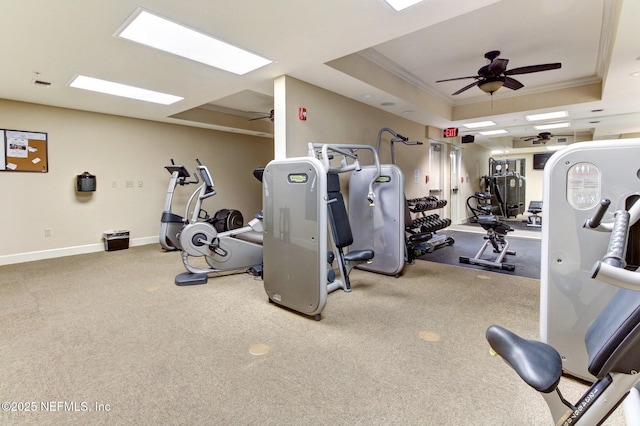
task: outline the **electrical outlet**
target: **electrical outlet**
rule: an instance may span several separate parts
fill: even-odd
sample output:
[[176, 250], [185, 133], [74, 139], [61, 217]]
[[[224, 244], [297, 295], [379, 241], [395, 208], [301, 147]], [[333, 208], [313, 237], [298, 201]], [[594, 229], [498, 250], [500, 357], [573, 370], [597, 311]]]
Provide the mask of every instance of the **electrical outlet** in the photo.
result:
[[138, 182], [138, 187], [141, 188], [143, 187], [143, 182], [144, 181], [140, 180]]
[[133, 188], [134, 186], [134, 182], [130, 180], [127, 180], [126, 183], [126, 187], [129, 188]]
[[118, 185], [117, 181], [113, 180], [115, 181], [112, 181], [112, 188], [117, 188], [118, 186]]
[[45, 228], [44, 231], [44, 236], [47, 237], [52, 237], [52, 229], [50, 228]]

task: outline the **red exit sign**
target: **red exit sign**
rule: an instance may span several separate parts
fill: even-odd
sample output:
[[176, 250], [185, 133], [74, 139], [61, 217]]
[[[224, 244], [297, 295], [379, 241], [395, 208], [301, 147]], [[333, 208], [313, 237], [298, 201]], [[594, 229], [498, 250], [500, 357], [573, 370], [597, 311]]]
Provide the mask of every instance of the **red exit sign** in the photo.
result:
[[444, 129], [443, 134], [444, 138], [450, 138], [457, 137], [458, 135], [458, 128], [452, 127], [450, 128], [448, 128]]

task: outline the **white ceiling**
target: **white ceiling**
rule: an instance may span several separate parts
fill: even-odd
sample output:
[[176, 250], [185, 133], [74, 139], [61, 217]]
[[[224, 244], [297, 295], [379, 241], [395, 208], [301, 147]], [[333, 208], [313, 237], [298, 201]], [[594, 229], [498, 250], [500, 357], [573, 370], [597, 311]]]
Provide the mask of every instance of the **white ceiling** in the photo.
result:
[[[507, 138], [477, 137], [477, 142], [494, 147], [513, 145], [512, 140], [540, 133], [524, 120], [525, 113], [563, 109], [569, 112], [572, 126], [552, 133], [574, 135], [590, 139], [616, 138], [622, 134], [640, 132], [640, 77], [629, 76], [640, 69], [640, 39], [636, 36], [640, 17], [640, 0], [428, 0], [397, 14], [381, 0], [235, 0], [229, 3], [218, 0], [135, 0], [100, 1], [3, 0], [0, 4], [3, 65], [0, 69], [0, 98], [218, 129], [265, 135], [271, 133], [269, 120], [248, 121], [252, 114], [231, 118], [235, 110], [268, 112], [272, 107], [273, 79], [285, 74], [427, 125], [443, 128], [488, 118], [509, 131]], [[138, 6], [269, 58], [275, 62], [241, 77], [121, 39], [113, 35]], [[508, 69], [541, 63], [562, 62], [562, 69], [515, 76], [525, 87], [519, 90], [499, 89], [492, 98], [475, 87], [455, 97], [450, 94], [475, 80], [471, 79], [440, 83], [435, 80], [474, 75], [485, 64], [484, 52], [500, 49], [502, 58], [509, 58]], [[168, 107], [74, 89], [67, 85], [77, 73], [181, 96], [186, 99]], [[192, 119], [186, 112], [202, 106], [213, 113], [208, 119]], [[590, 85], [599, 88], [589, 98], [573, 98], [573, 92]], [[376, 69], [412, 89], [407, 91], [380, 78]], [[33, 84], [34, 79], [51, 82], [50, 88]], [[394, 106], [380, 105], [392, 101]]]

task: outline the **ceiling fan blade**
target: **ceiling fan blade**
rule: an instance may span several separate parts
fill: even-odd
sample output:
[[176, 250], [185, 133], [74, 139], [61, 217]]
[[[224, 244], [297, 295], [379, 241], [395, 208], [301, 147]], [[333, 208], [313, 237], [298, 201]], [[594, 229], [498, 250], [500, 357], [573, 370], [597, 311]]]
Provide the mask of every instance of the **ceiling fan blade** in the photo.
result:
[[520, 138], [524, 141], [531, 141], [537, 138], [535, 137], [527, 137], [525, 138]]
[[453, 93], [452, 95], [456, 95], [461, 93], [479, 84], [479, 81], [476, 81], [472, 83]]
[[488, 72], [495, 75], [502, 74], [506, 69], [507, 65], [509, 61], [510, 60], [506, 59], [497, 58], [488, 65]]
[[512, 78], [508, 77], [504, 77], [504, 87], [506, 87], [513, 90], [517, 90], [523, 87], [524, 87], [524, 85], [518, 81]]
[[508, 70], [503, 73], [506, 75], [514, 75], [532, 73], [550, 70], [557, 69], [561, 68], [561, 63], [551, 63], [549, 64], [544, 64], [534, 65], [516, 68]]
[[465, 77], [461, 77], [448, 79], [440, 80], [436, 81], [436, 83], [443, 82], [445, 82], [459, 80], [473, 78], [479, 78], [479, 76], [469, 76]]
[[262, 115], [262, 117], [257, 117], [249, 119], [248, 121], [253, 121], [263, 119], [269, 119], [273, 122], [274, 114], [274, 110], [271, 110], [269, 113], [257, 111], [248, 111], [249, 113], [254, 114]]

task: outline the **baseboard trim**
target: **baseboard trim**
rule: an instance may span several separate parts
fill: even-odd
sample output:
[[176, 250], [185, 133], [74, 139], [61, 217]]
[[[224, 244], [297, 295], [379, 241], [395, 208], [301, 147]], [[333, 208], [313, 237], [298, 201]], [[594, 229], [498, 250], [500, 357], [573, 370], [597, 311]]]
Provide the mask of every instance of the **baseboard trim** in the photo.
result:
[[[75, 255], [92, 253], [104, 251], [105, 247], [104, 243], [96, 243], [87, 245], [67, 247], [54, 249], [31, 252], [0, 256], [0, 266], [27, 262]], [[159, 244], [159, 236], [152, 236], [146, 237], [130, 239], [129, 246], [131, 247], [152, 244]]]

